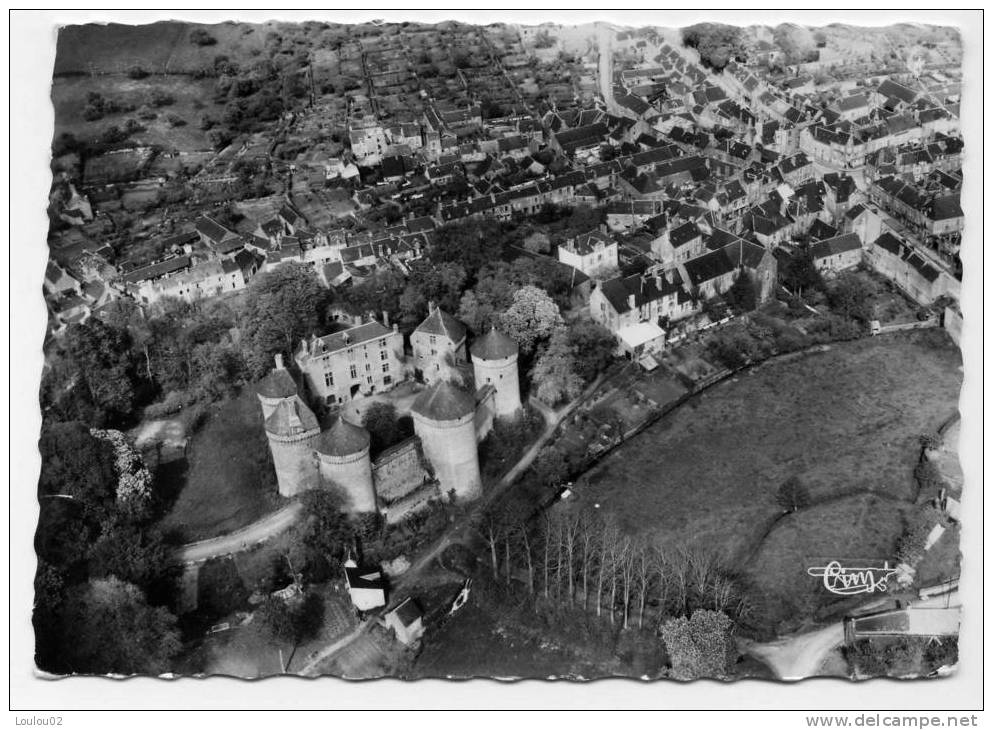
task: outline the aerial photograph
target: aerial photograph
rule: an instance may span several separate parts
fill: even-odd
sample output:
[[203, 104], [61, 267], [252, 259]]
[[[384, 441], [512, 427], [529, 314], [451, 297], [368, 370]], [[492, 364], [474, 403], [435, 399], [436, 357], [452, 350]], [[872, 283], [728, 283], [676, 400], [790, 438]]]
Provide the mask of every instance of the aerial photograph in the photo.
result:
[[612, 23], [335, 22], [325, 10], [314, 21], [82, 23], [58, 27], [49, 92], [54, 115], [47, 225], [48, 263], [37, 286], [47, 305], [39, 432], [30, 434], [40, 453], [31, 636], [35, 676], [449, 678], [592, 680], [619, 676], [667, 685], [688, 680], [940, 678], [957, 672], [962, 608], [959, 590], [964, 471], [959, 456], [962, 355], [962, 40], [958, 28], [936, 24], [623, 25]]

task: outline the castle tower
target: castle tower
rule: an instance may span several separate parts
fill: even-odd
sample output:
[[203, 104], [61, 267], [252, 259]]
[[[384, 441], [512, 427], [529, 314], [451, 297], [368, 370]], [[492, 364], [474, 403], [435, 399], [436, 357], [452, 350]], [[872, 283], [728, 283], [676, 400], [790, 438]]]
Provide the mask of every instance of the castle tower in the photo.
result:
[[353, 514], [377, 512], [377, 508], [370, 455], [370, 435], [365, 429], [349, 423], [339, 416], [333, 426], [318, 437], [315, 446], [321, 483], [326, 487], [333, 485], [339, 488], [346, 498], [346, 511]]
[[320, 433], [319, 424], [314, 414], [298, 396], [281, 399], [265, 420], [265, 428], [273, 458], [280, 495], [291, 497], [303, 491], [320, 486], [317, 462], [314, 452], [314, 445]]
[[519, 348], [515, 341], [492, 327], [490, 332], [474, 341], [470, 348], [476, 387], [481, 388], [490, 383], [496, 389], [495, 402], [495, 415], [499, 417], [514, 417], [521, 411], [521, 404], [517, 361]]
[[263, 420], [267, 420], [278, 404], [286, 398], [295, 398], [298, 394], [297, 386], [293, 378], [284, 366], [282, 354], [276, 353], [275, 358], [275, 368], [264, 378], [259, 383], [257, 394], [261, 404], [263, 413]]
[[421, 393], [414, 402], [411, 409], [416, 433], [421, 439], [423, 451], [433, 468], [442, 492], [447, 495], [452, 489], [460, 500], [472, 500], [481, 496], [481, 484], [474, 419], [475, 415], [475, 400], [473, 396], [443, 379]]

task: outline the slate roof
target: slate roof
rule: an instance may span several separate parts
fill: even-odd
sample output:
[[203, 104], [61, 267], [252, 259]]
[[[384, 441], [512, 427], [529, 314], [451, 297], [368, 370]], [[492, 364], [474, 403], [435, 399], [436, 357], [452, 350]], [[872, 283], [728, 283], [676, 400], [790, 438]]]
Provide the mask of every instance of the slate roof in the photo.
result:
[[321, 354], [341, 350], [376, 339], [393, 334], [391, 330], [375, 320], [343, 331], [330, 334], [312, 341], [311, 354]]
[[724, 275], [739, 267], [756, 268], [761, 262], [766, 253], [766, 249], [760, 245], [741, 240], [690, 260], [684, 264], [691, 285], [696, 286]]
[[518, 355], [519, 348], [517, 344], [512, 338], [492, 327], [488, 333], [474, 340], [470, 347], [470, 352], [472, 357], [483, 360], [498, 360]]
[[688, 222], [671, 231], [670, 236], [670, 243], [675, 248], [685, 244], [701, 235], [699, 228], [692, 222]]
[[265, 421], [265, 428], [268, 433], [278, 436], [286, 437], [300, 435], [313, 430], [319, 430], [319, 424], [313, 412], [298, 398], [281, 400], [276, 407]]
[[629, 297], [634, 295], [634, 307], [638, 308], [649, 302], [656, 301], [665, 297], [674, 295], [682, 291], [682, 280], [677, 270], [658, 277], [638, 274], [625, 277], [618, 277], [603, 282], [600, 286], [603, 294], [615, 311], [622, 315], [631, 309]]
[[456, 344], [462, 341], [466, 335], [466, 327], [454, 317], [443, 310], [439, 307], [435, 307], [433, 311], [416, 327], [415, 332], [447, 337]]
[[315, 446], [316, 450], [325, 455], [342, 457], [360, 453], [370, 446], [370, 436], [368, 430], [350, 423], [338, 415], [333, 426], [321, 434]]
[[436, 421], [446, 421], [459, 419], [474, 412], [476, 404], [473, 395], [459, 388], [446, 380], [442, 380], [419, 394], [412, 405], [411, 410], [416, 413], [428, 419]]
[[596, 249], [596, 244], [600, 243], [604, 246], [609, 246], [614, 242], [609, 236], [599, 230], [595, 230], [576, 236], [571, 243], [564, 247], [568, 250], [583, 256], [593, 253]]
[[195, 223], [196, 230], [213, 243], [217, 243], [231, 236], [237, 236], [237, 234], [219, 223], [208, 216], [201, 216]]
[[423, 615], [420, 609], [411, 597], [409, 597], [393, 610], [396, 616], [404, 627], [408, 627], [418, 620]]
[[812, 256], [815, 260], [847, 252], [862, 249], [861, 241], [858, 235], [854, 233], [850, 233], [832, 238], [819, 241], [815, 243], [811, 246], [811, 252]]
[[293, 378], [285, 368], [275, 368], [261, 380], [258, 386], [258, 393], [263, 396], [269, 398], [285, 398], [294, 396], [298, 394], [297, 386]]
[[868, 102], [865, 96], [861, 94], [855, 94], [839, 100], [838, 107], [841, 111], [851, 111], [868, 106]]

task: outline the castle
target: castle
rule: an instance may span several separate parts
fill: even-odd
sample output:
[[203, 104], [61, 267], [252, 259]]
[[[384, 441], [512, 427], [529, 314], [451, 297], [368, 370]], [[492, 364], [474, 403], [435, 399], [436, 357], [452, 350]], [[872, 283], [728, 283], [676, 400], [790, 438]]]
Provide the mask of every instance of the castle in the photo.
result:
[[[259, 383], [258, 396], [281, 495], [291, 497], [311, 489], [336, 487], [346, 500], [345, 509], [351, 514], [383, 513], [389, 522], [395, 522], [425, 506], [430, 499], [442, 497], [471, 502], [483, 493], [478, 457], [478, 444], [490, 431], [494, 418], [513, 418], [522, 410], [517, 366], [518, 344], [494, 328], [474, 341], [469, 348], [476, 389], [468, 390], [436, 373], [410, 407], [416, 436], [386, 450], [373, 462], [370, 457], [370, 435], [363, 427], [349, 422], [340, 410], [329, 428], [322, 429], [314, 413], [300, 395], [296, 382], [284, 365], [281, 355], [276, 355], [274, 369]], [[323, 381], [306, 370], [309, 361], [296, 358], [309, 382]], [[433, 310], [425, 322], [443, 320], [439, 310]], [[304, 343], [302, 351], [311, 352], [315, 345]], [[323, 358], [324, 368], [336, 367]], [[369, 329], [369, 323], [357, 327]]]

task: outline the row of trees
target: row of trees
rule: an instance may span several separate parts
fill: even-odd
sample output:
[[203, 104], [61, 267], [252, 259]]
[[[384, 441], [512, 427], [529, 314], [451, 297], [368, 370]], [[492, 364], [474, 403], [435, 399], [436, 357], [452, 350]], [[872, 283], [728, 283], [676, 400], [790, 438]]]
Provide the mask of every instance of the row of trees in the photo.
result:
[[737, 618], [747, 613], [750, 607], [731, 570], [718, 555], [702, 550], [672, 548], [651, 535], [631, 535], [596, 510], [553, 510], [544, 512], [535, 524], [510, 508], [483, 516], [478, 528], [487, 546], [492, 579], [510, 586], [522, 585], [527, 595], [579, 607], [627, 627], [661, 626], [670, 617], [690, 616], [698, 609], [720, 611]]
[[727, 677], [736, 657], [734, 638], [736, 621], [750, 609], [733, 575], [717, 556], [704, 550], [672, 549], [651, 535], [629, 535], [597, 511], [547, 511], [535, 523], [514, 516], [505, 509], [485, 516], [478, 526], [489, 556], [486, 578], [513, 595], [522, 595], [538, 610], [557, 610], [564, 621], [578, 609], [620, 630], [633, 629], [653, 631], [664, 642], [674, 676], [686, 679], [698, 677]]

